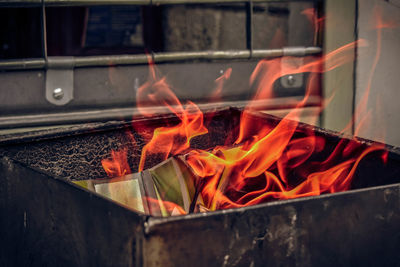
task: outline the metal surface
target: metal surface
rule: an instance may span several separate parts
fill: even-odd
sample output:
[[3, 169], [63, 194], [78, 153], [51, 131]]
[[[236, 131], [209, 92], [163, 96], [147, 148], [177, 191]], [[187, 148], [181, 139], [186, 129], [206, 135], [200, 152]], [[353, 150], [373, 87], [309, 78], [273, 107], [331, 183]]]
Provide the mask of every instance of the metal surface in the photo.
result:
[[[41, 5], [50, 6], [82, 6], [105, 5], [153, 5], [176, 4], [204, 4], [211, 3], [209, 4], [218, 3], [240, 3], [247, 2], [247, 0], [187, 0], [98, 0], [94, 1], [88, 0], [10, 0], [0, 0], [0, 6], [37, 6]], [[252, 2], [289, 2], [289, 0], [252, 0]], [[291, 2], [296, 1], [305, 1], [303, 0], [291, 0]], [[321, 0], [313, 0], [316, 1], [323, 1]]]
[[250, 56], [252, 56], [253, 52], [253, 32], [254, 28], [253, 23], [253, 10], [254, 12], [253, 2], [250, 0], [250, 1], [246, 3], [246, 46], [247, 48], [250, 52]]
[[397, 251], [399, 240], [400, 184], [297, 200], [276, 202], [255, 207], [211, 213], [206, 216], [200, 214], [166, 219], [148, 218], [136, 214], [96, 195], [37, 172], [4, 157], [0, 162], [0, 169], [3, 173], [0, 193], [2, 218], [1, 223], [2, 247], [0, 259], [1, 266], [72, 266], [185, 266], [263, 266], [267, 265], [304, 266], [398, 266], [399, 258]]
[[42, 69], [46, 66], [45, 59], [43, 58], [35, 58], [33, 59], [21, 59], [5, 60], [1, 60], [0, 63], [0, 69], [3, 70], [15, 70], [36, 69]]
[[358, 266], [399, 266], [400, 258], [396, 248], [400, 245], [400, 184], [392, 185], [308, 198], [277, 202], [252, 207], [213, 213], [206, 216], [199, 214], [190, 215], [185, 217], [164, 219], [150, 218], [145, 225], [145, 241], [143, 245], [143, 266], [183, 266], [189, 264], [193, 266]]
[[[0, 82], [4, 88], [13, 88], [0, 97], [0, 128], [23, 127], [70, 123], [110, 120], [124, 118], [130, 119], [135, 112], [136, 94], [138, 88], [148, 80], [149, 66], [145, 64], [130, 66], [87, 68], [74, 68], [74, 99], [65, 106], [57, 106], [48, 102], [45, 97], [45, 86], [46, 80], [45, 71], [40, 70], [12, 71], [0, 72]], [[182, 102], [190, 100], [201, 106], [208, 104], [218, 106], [224, 105], [243, 107], [255, 92], [257, 88], [249, 83], [249, 78], [257, 64], [257, 60], [245, 60], [247, 61], [207, 62], [182, 62], [158, 64], [157, 68], [166, 78], [168, 83], [173, 86], [173, 91]], [[263, 100], [256, 103], [258, 109], [277, 109], [294, 107], [299, 100], [304, 96], [305, 88], [283, 88], [278, 80], [274, 85], [274, 98], [269, 100]], [[218, 103], [210, 98], [215, 89], [215, 81], [227, 68], [232, 68], [230, 79], [225, 82]], [[319, 106], [322, 101], [318, 91], [314, 91], [309, 99], [306, 106]]]
[[63, 98], [64, 96], [64, 92], [62, 88], [56, 88], [53, 90], [53, 94], [52, 94], [54, 99], [59, 100]]
[[[301, 57], [295, 57], [289, 56], [291, 57], [284, 57], [281, 62], [282, 76], [280, 80], [283, 87], [284, 88], [300, 88], [305, 86], [304, 83], [305, 77], [304, 73], [291, 74], [289, 75], [283, 75], [286, 73], [285, 66], [294, 66], [299, 67], [303, 65], [305, 60]], [[295, 48], [292, 49], [294, 50], [284, 50], [284, 53], [288, 55], [294, 54], [300, 52]]]
[[[65, 177], [65, 173], [54, 171], [65, 166], [70, 174], [80, 171], [86, 171], [100, 167], [92, 158], [101, 158], [122, 141], [118, 138], [124, 135], [125, 128], [108, 128], [100, 124], [91, 132], [83, 131], [65, 132], [61, 135], [14, 140], [14, 144], [0, 143], [0, 213], [0, 233], [1, 239], [0, 266], [166, 266], [384, 266], [398, 266], [400, 259], [397, 249], [400, 244], [400, 170], [398, 149], [388, 148], [391, 152], [386, 166], [371, 156], [362, 161], [355, 175], [356, 190], [288, 201], [277, 201], [251, 207], [168, 218], [147, 217], [133, 212], [111, 201], [72, 185]], [[213, 124], [210, 128], [216, 133], [221, 129], [226, 131], [227, 123], [236, 123], [231, 120], [241, 114], [234, 110], [222, 110], [217, 116], [222, 124]], [[300, 129], [315, 130], [316, 134], [325, 136], [329, 144], [335, 144], [341, 137], [331, 132], [300, 123]], [[54, 164], [51, 168], [33, 164], [35, 157]], [[252, 114], [273, 123], [280, 121], [272, 116]], [[200, 144], [204, 145], [213, 139], [202, 139]], [[87, 162], [86, 167], [73, 165], [80, 162]], [[63, 155], [68, 160], [61, 162], [56, 159]], [[366, 146], [372, 141], [360, 140]], [[219, 132], [224, 139], [225, 135]]]
[[[361, 137], [377, 139], [393, 145], [400, 146], [400, 105], [396, 102], [400, 97], [399, 85], [400, 83], [400, 51], [399, 53], [400, 42], [400, 0], [377, 2], [367, 0], [358, 3], [359, 12], [356, 18], [357, 34], [357, 38], [368, 40], [369, 44], [370, 50], [379, 55], [379, 61], [377, 61], [378, 57], [368, 56], [363, 56], [364, 49], [360, 47], [357, 55], [354, 78], [354, 84], [355, 88], [354, 97], [354, 104], [362, 103], [365, 95], [373, 101], [369, 101], [365, 106], [366, 110], [372, 110], [369, 120], [375, 122], [368, 126], [362, 126], [363, 116], [360, 112], [355, 112], [355, 128]], [[392, 26], [397, 25], [389, 30], [383, 29], [378, 29], [372, 32], [367, 25], [374, 13], [378, 8], [381, 13], [381, 17], [391, 22]], [[370, 77], [373, 70], [373, 78]]]
[[[356, 60], [351, 64], [345, 64], [340, 67], [324, 73], [322, 81], [324, 85], [322, 95], [328, 97], [334, 95], [330, 104], [326, 106], [322, 115], [322, 127], [338, 131], [344, 129], [348, 133], [354, 133], [352, 127], [347, 127], [349, 121], [353, 121], [355, 105], [354, 106], [355, 86]], [[350, 44], [358, 39], [356, 35], [357, 31], [356, 18], [358, 0], [326, 0], [324, 3], [324, 13], [329, 15], [330, 19], [326, 19], [323, 29], [323, 53], [326, 54], [346, 44]], [[355, 47], [351, 52], [349, 49], [349, 58], [358, 55]], [[328, 63], [325, 63], [324, 69], [329, 68]]]
[[47, 60], [48, 68], [46, 72], [46, 99], [51, 103], [58, 106], [66, 104], [73, 100], [74, 96], [73, 92], [74, 90], [74, 76], [72, 60], [67, 57], [63, 57], [58, 59], [52, 58]]
[[141, 246], [142, 228], [145, 218], [98, 196], [76, 188], [72, 185], [45, 175], [3, 156], [0, 160], [0, 168], [2, 172], [0, 188], [0, 233], [1, 239], [0, 266], [139, 266], [136, 262], [141, 256], [137, 258], [136, 251]]
[[[156, 63], [176, 61], [197, 60], [211, 60], [256, 59], [286, 56], [297, 56], [316, 55], [321, 53], [322, 49], [318, 47], [289, 47], [280, 49], [258, 50], [216, 51], [178, 52], [155, 53], [151, 54], [151, 59]], [[47, 62], [43, 59], [8, 60], [0, 61], [0, 70], [18, 70], [27, 69], [62, 68], [70, 67], [71, 66], [75, 68], [80, 67], [109, 66], [140, 64], [147, 64], [149, 60], [148, 56], [143, 54], [144, 55], [122, 55], [102, 56], [68, 57], [64, 59], [61, 57], [49, 57]]]
[[[113, 120], [129, 119], [140, 114], [137, 108], [130, 107], [128, 108], [108, 108], [85, 111], [67, 112], [40, 114], [16, 116], [4, 116], [0, 117], [0, 129], [5, 128], [26, 127], [44, 125], [58, 125], [75, 123], [90, 122]], [[299, 97], [283, 97], [274, 100], [242, 101], [228, 101], [197, 105], [200, 109], [204, 110], [219, 109], [227, 106], [239, 108], [243, 108], [247, 106], [251, 103], [251, 108], [262, 110], [272, 110], [288, 108], [293, 106], [303, 98]], [[156, 115], [166, 114], [171, 111], [165, 107], [151, 107], [147, 108]], [[308, 103], [311, 106], [318, 106], [321, 101], [319, 97], [310, 97]], [[0, 130], [0, 140], [5, 137], [1, 137], [2, 133]]]

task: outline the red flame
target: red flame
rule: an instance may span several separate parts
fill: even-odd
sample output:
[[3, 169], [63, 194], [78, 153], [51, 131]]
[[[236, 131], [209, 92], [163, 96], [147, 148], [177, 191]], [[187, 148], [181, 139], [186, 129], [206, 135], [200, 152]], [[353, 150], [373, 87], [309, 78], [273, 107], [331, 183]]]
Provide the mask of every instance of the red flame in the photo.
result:
[[102, 160], [102, 165], [108, 176], [112, 178], [115, 177], [120, 177], [131, 173], [131, 170], [128, 163], [127, 158], [127, 151], [125, 150], [121, 150], [119, 151], [111, 151], [111, 158]]
[[[317, 59], [309, 58], [303, 65], [296, 65], [291, 58], [266, 60], [260, 60], [250, 78], [250, 84], [258, 89], [252, 100], [273, 98], [273, 85], [281, 76], [311, 72], [304, 99], [298, 102], [295, 108], [276, 125], [258, 123], [254, 120], [252, 103], [241, 114], [238, 137], [233, 144], [216, 147], [210, 151], [190, 149], [191, 138], [208, 133], [203, 120], [203, 114], [193, 102], [189, 101], [184, 106], [175, 95], [164, 77], [159, 77], [151, 61], [149, 79], [137, 92], [137, 105], [140, 112], [144, 117], [154, 117], [154, 112], [148, 106], [161, 106], [166, 108], [179, 119], [175, 124], [157, 128], [142, 150], [139, 166], [139, 171], [143, 170], [149, 156], [157, 155], [160, 160], [164, 160], [173, 155], [186, 153], [185, 159], [187, 163], [200, 180], [197, 185], [206, 210], [212, 210], [248, 206], [271, 200], [311, 196], [348, 190], [356, 169], [361, 161], [367, 154], [384, 149], [379, 145], [374, 145], [367, 148], [354, 140], [341, 139], [329, 154], [324, 153], [327, 141], [322, 137], [315, 135], [313, 130], [298, 132], [298, 124], [301, 108], [305, 106], [314, 88], [317, 73], [329, 71], [354, 60], [354, 48], [366, 46], [366, 40], [359, 40], [343, 46]], [[126, 151], [112, 152], [111, 159], [102, 160], [103, 167], [110, 177], [122, 176], [130, 172]], [[364, 120], [369, 120], [366, 105], [372, 77], [379, 59], [381, 29], [393, 24], [377, 19], [378, 48], [372, 68], [367, 91], [356, 111], [354, 116], [365, 115]], [[230, 77], [232, 69], [228, 69], [223, 75], [216, 80], [217, 87], [212, 98], [220, 97], [224, 84]], [[324, 18], [318, 18], [314, 9], [302, 11], [313, 22], [316, 32], [321, 26]], [[187, 213], [179, 205], [165, 201], [163, 204], [170, 214], [183, 214]], [[382, 161], [387, 162], [387, 151], [382, 154]], [[151, 199], [146, 202], [159, 202], [160, 200]], [[312, 157], [319, 154], [319, 161]], [[351, 128], [355, 118], [348, 124]]]
[[176, 96], [172, 91], [164, 78], [157, 78], [154, 66], [150, 64], [150, 80], [140, 87], [137, 92], [138, 108], [142, 115], [148, 117], [154, 116], [153, 111], [146, 109], [146, 105], [167, 107], [171, 112], [177, 116], [180, 121], [177, 125], [173, 126], [157, 128], [154, 132], [152, 139], [142, 148], [141, 159], [139, 165], [139, 171], [143, 171], [145, 162], [148, 156], [152, 154], [157, 154], [163, 160], [167, 159], [169, 155], [177, 155], [190, 147], [190, 141], [193, 137], [204, 134], [208, 132], [203, 123], [203, 114], [197, 106], [189, 100], [185, 108]]
[[[250, 113], [252, 109], [250, 105], [241, 116], [240, 132], [234, 148], [228, 147], [219, 147], [211, 152], [199, 151], [187, 155], [187, 161], [197, 175], [206, 179], [206, 183], [202, 190], [202, 194], [206, 207], [210, 210], [237, 207], [256, 204], [271, 199], [285, 199], [297, 197], [317, 195], [326, 192], [336, 192], [348, 189], [356, 167], [362, 158], [367, 154], [383, 148], [374, 146], [365, 150], [355, 158], [351, 158], [337, 164], [337, 154], [343, 151], [343, 156], [355, 155], [359, 147], [358, 143], [352, 142], [345, 145], [342, 141], [325, 162], [311, 162], [305, 167], [301, 165], [309, 159], [313, 153], [323, 150], [325, 142], [322, 138], [311, 135], [304, 138], [293, 139], [298, 124], [299, 110], [295, 108], [273, 128], [255, 124]], [[362, 40], [347, 45], [336, 50], [317, 60], [311, 61], [301, 66], [285, 66], [282, 71], [280, 59], [264, 60], [259, 63], [250, 79], [250, 83], [258, 82], [258, 90], [254, 99], [267, 98], [272, 96], [272, 86], [276, 79], [283, 75], [305, 72], [320, 72], [324, 63], [328, 71], [349, 61], [348, 53], [357, 45], [364, 44]], [[302, 167], [297, 183], [291, 185], [287, 173], [300, 166]], [[262, 177], [265, 181], [264, 189], [248, 189], [254, 179], [259, 184]], [[305, 97], [296, 107], [301, 108], [307, 101], [310, 91], [308, 87]], [[316, 172], [312, 167], [319, 166]]]

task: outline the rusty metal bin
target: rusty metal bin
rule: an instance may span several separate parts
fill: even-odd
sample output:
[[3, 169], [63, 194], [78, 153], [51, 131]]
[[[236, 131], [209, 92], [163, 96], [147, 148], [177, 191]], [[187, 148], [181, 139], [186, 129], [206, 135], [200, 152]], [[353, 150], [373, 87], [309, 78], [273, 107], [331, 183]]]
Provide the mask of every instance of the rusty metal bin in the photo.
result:
[[[164, 218], [146, 216], [94, 193], [82, 189], [71, 183], [71, 179], [83, 179], [104, 177], [100, 162], [112, 149], [123, 144], [126, 130], [132, 130], [129, 122], [92, 123], [74, 128], [56, 129], [33, 133], [15, 134], [2, 137], [0, 152], [0, 176], [1, 244], [0, 265], [7, 266], [227, 266], [400, 266], [400, 257], [397, 251], [400, 244], [400, 170], [398, 149], [387, 146], [389, 154], [386, 166], [373, 153], [364, 158], [358, 168], [350, 191], [292, 200], [275, 201], [250, 207]], [[225, 109], [212, 116], [210, 112], [204, 115], [210, 122], [210, 134], [193, 141], [195, 146], [204, 147], [225, 141], [226, 131], [235, 132], [241, 110]], [[301, 123], [297, 128], [315, 131], [316, 135], [324, 136], [329, 144], [335, 144], [345, 136]], [[265, 114], [253, 113], [254, 117], [276, 125], [279, 119]], [[136, 164], [139, 156], [131, 152], [130, 164]], [[371, 141], [358, 139], [365, 146], [372, 145]], [[160, 118], [154, 117], [151, 122], [157, 126]]]

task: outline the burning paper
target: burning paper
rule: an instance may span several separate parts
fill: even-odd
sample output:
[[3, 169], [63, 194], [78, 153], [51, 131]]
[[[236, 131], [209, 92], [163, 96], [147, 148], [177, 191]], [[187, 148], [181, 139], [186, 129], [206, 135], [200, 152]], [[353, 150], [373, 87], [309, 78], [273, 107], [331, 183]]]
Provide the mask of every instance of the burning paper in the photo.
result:
[[[310, 159], [313, 153], [321, 153], [325, 148], [325, 140], [323, 136], [292, 137], [283, 150], [279, 151], [281, 138], [272, 138], [269, 132], [266, 139], [270, 140], [267, 146], [257, 145], [248, 146], [244, 143], [227, 147], [218, 147], [211, 151], [193, 150], [184, 155], [171, 157], [156, 166], [138, 173], [131, 174], [109, 179], [100, 179], [74, 182], [77, 184], [129, 207], [139, 212], [154, 216], [170, 216], [247, 206], [274, 200], [310, 196], [343, 191], [349, 189], [353, 176], [358, 165], [366, 155], [375, 151], [381, 151], [384, 147], [377, 145], [367, 147], [358, 142], [347, 139], [341, 139], [332, 153], [328, 154], [328, 158], [323, 158], [319, 161]], [[264, 153], [267, 147], [275, 148], [275, 153]], [[259, 151], [254, 151], [258, 146], [262, 149]]]
[[[254, 119], [255, 109], [251, 101], [241, 114], [238, 132], [234, 142], [204, 150], [191, 148], [191, 139], [208, 134], [208, 129], [204, 122], [203, 114], [199, 107], [189, 100], [184, 104], [176, 97], [166, 79], [157, 73], [154, 64], [150, 61], [149, 80], [137, 90], [137, 109], [147, 119], [154, 115], [149, 107], [162, 106], [166, 108], [176, 117], [178, 122], [174, 124], [169, 123], [154, 130], [151, 137], [146, 136], [147, 143], [142, 147], [138, 173], [132, 174], [125, 150], [112, 151], [111, 158], [102, 160], [102, 164], [109, 177], [122, 177], [104, 181], [88, 181], [86, 187], [149, 215], [162, 216], [178, 215], [192, 212], [211, 211], [253, 205], [273, 200], [310, 196], [349, 190], [356, 169], [363, 158], [370, 153], [381, 151], [383, 161], [386, 156], [383, 145], [364, 146], [356, 140], [342, 139], [333, 147], [327, 148], [325, 139], [309, 129], [298, 129], [300, 110], [305, 107], [314, 88], [317, 74], [334, 69], [353, 60], [355, 48], [366, 46], [366, 40], [359, 40], [343, 46], [318, 58], [304, 58], [304, 64], [294, 64], [290, 57], [260, 60], [249, 79], [250, 85], [257, 89], [252, 99], [255, 101], [273, 98], [273, 84], [282, 76], [309, 72], [305, 95], [283, 119], [273, 125]], [[216, 97], [223, 88], [223, 84], [235, 70], [229, 69], [225, 74], [216, 80]], [[367, 94], [355, 111], [355, 115], [359, 116], [367, 114], [365, 109], [369, 88]], [[153, 156], [158, 157], [162, 163], [145, 171], [146, 162]], [[143, 125], [132, 126], [139, 133], [144, 132]], [[355, 119], [353, 119], [346, 128], [352, 128]], [[375, 63], [379, 58], [379, 51], [377, 51]], [[378, 40], [381, 29], [377, 28]]]
[[195, 180], [196, 181], [195, 175], [180, 157], [170, 158], [154, 167], [138, 173], [130, 174], [121, 177], [109, 179], [100, 179], [80, 181], [74, 181], [79, 185], [131, 208], [137, 211], [155, 216], [163, 216], [180, 215], [198, 211], [202, 202], [201, 197], [196, 190]]

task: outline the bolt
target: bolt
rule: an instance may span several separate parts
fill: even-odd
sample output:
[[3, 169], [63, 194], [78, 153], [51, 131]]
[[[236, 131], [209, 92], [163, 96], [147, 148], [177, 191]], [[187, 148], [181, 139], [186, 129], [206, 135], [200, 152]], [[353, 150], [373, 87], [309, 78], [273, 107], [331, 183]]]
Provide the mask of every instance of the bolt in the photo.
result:
[[287, 78], [288, 85], [292, 85], [290, 86], [294, 85], [294, 84], [296, 80], [294, 76], [293, 75], [289, 75]]
[[55, 88], [53, 91], [53, 98], [57, 100], [61, 100], [63, 98], [64, 94], [63, 90], [61, 89], [63, 88]]

